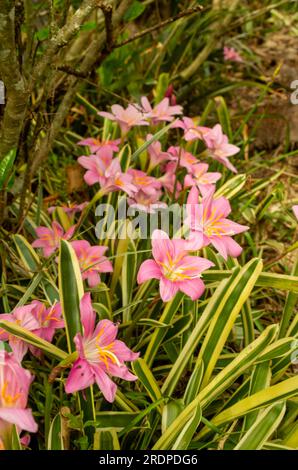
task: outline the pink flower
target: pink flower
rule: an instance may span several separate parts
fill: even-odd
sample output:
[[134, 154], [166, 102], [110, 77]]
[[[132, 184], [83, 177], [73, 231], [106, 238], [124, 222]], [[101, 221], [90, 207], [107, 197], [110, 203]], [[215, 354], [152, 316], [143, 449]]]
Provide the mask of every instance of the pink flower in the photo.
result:
[[173, 193], [175, 188], [176, 183], [176, 187], [175, 196], [178, 196], [182, 188], [180, 182], [176, 180], [177, 163], [174, 161], [167, 163], [164, 170], [164, 174], [160, 177], [157, 179], [163, 184], [161, 185], [171, 193]]
[[132, 197], [134, 198], [129, 198], [128, 201], [129, 206], [144, 212], [151, 213], [155, 213], [159, 209], [163, 208], [167, 208], [167, 204], [158, 200], [161, 196], [161, 191], [156, 191], [153, 195], [148, 195], [141, 190]]
[[121, 141], [121, 139], [111, 140], [101, 141], [98, 137], [98, 139], [90, 137], [82, 140], [77, 143], [77, 145], [88, 146], [91, 152], [92, 153], [96, 153], [100, 151], [107, 152], [118, 152], [119, 150], [119, 145]]
[[220, 124], [216, 124], [209, 132], [204, 135], [204, 140], [210, 154], [213, 158], [221, 163], [233, 172], [237, 173], [236, 169], [231, 163], [227, 158], [234, 155], [240, 151], [240, 148], [234, 145], [228, 143], [228, 137], [222, 133], [222, 129]]
[[101, 116], [117, 122], [120, 126], [122, 133], [125, 134], [134, 126], [145, 125], [150, 125], [146, 120], [146, 116], [141, 112], [138, 105], [131, 105], [130, 103], [126, 109], [119, 105], [117, 104], [111, 106], [112, 113], [104, 112], [97, 113]]
[[144, 193], [149, 196], [154, 196], [161, 187], [162, 186], [160, 182], [155, 177], [149, 176], [144, 172], [140, 170], [134, 169], [128, 169], [127, 173], [132, 176], [132, 183], [137, 189], [139, 192], [140, 190]]
[[209, 132], [211, 129], [207, 127], [199, 126], [197, 126], [191, 118], [187, 117], [183, 117], [182, 120], [177, 120], [177, 121], [173, 123], [172, 128], [182, 128], [184, 131], [184, 138], [186, 141], [190, 141], [199, 139], [202, 140], [205, 134]]
[[224, 60], [226, 61], [243, 62], [243, 60], [241, 56], [233, 47], [229, 48], [230, 47], [225, 46], [223, 50], [224, 56]]
[[49, 342], [52, 342], [56, 329], [64, 328], [64, 321], [62, 318], [62, 311], [60, 302], [58, 302], [48, 308], [40, 301], [34, 300], [31, 305], [35, 306], [34, 307], [31, 312], [36, 319], [39, 325], [39, 328], [32, 330], [35, 334]]
[[130, 381], [137, 380], [137, 377], [130, 372], [124, 362], [137, 360], [139, 354], [131, 351], [123, 342], [116, 339], [118, 327], [109, 320], [101, 320], [95, 327], [96, 315], [92, 308], [90, 293], [86, 293], [82, 298], [80, 304], [81, 318], [83, 329], [83, 334], [77, 333], [74, 340], [79, 357], [73, 365], [65, 385], [66, 393], [72, 393], [87, 388], [96, 382], [103, 394], [106, 400], [110, 402], [114, 401], [117, 388], [116, 384], [110, 379], [110, 375]]
[[176, 97], [174, 92], [174, 88], [172, 84], [170, 84], [167, 89], [164, 96], [170, 100], [170, 105], [175, 106], [177, 103]]
[[187, 248], [187, 241], [180, 239], [176, 239], [170, 240], [167, 234], [160, 230], [155, 230], [152, 235], [152, 252], [154, 260], [150, 259], [143, 262], [140, 267], [137, 277], [137, 282], [140, 284], [153, 278], [160, 280], [160, 295], [162, 300], [166, 302], [172, 299], [179, 290], [187, 295], [193, 300], [197, 299], [203, 294], [205, 287], [203, 282], [200, 278], [203, 271], [213, 266], [212, 262], [203, 258], [195, 256], [189, 256]]
[[298, 221], [298, 205], [294, 205], [292, 208], [294, 214]]
[[192, 166], [192, 174], [185, 175], [184, 184], [184, 188], [196, 185], [200, 190], [203, 196], [212, 189], [212, 185], [218, 181], [222, 177], [221, 173], [217, 172], [208, 172], [208, 168], [209, 168], [208, 164], [204, 163], [199, 163]]
[[100, 273], [112, 272], [113, 268], [111, 263], [104, 254], [109, 247], [103, 246], [91, 246], [88, 241], [84, 240], [70, 242], [77, 256], [82, 274], [82, 278], [87, 280], [89, 287], [95, 287], [101, 282], [100, 277]]
[[76, 226], [71, 227], [64, 233], [63, 229], [59, 223], [53, 220], [52, 225], [52, 229], [44, 226], [40, 226], [35, 229], [38, 238], [32, 243], [32, 247], [37, 248], [42, 248], [44, 257], [48, 257], [54, 253], [58, 249], [61, 239], [68, 240], [73, 236]]
[[[50, 342], [52, 341], [56, 329], [64, 327], [64, 322], [61, 317], [61, 307], [60, 303], [55, 304], [47, 309], [42, 302], [35, 300], [33, 302], [27, 305], [15, 308], [11, 314], [1, 314], [0, 319], [14, 323], [32, 332], [38, 336]], [[16, 359], [21, 362], [29, 349], [33, 355], [39, 357], [41, 353], [39, 349], [27, 343], [23, 340], [8, 333], [4, 330], [0, 328], [0, 340], [4, 341], [8, 341]]]
[[172, 146], [168, 149], [168, 153], [170, 154], [170, 160], [174, 161], [178, 163], [179, 161], [179, 166], [185, 168], [190, 172], [192, 171], [192, 167], [193, 165], [198, 163], [198, 159], [189, 152], [182, 148], [177, 146], [176, 147]]
[[78, 158], [78, 162], [83, 168], [88, 169], [84, 176], [85, 182], [90, 186], [98, 182], [101, 186], [105, 185], [107, 179], [105, 175], [106, 170], [108, 169], [112, 162], [112, 157], [111, 153], [107, 152], [100, 152], [94, 155], [86, 156], [82, 156]]
[[[155, 141], [150, 145], [149, 145], [147, 149], [150, 159], [150, 169], [154, 168], [162, 162], [169, 159], [169, 155], [168, 152], [163, 152], [162, 149], [161, 144], [159, 141]], [[145, 137], [147, 141], [151, 139], [153, 134], [149, 134]]]
[[198, 203], [199, 192], [197, 188], [193, 187], [190, 191], [187, 201], [187, 218], [186, 223], [190, 228], [190, 237], [189, 248], [198, 249], [211, 243], [226, 260], [228, 256], [237, 257], [243, 252], [241, 246], [232, 239], [233, 235], [246, 231], [249, 227], [241, 225], [226, 218], [232, 212], [229, 202], [225, 197], [221, 197], [214, 199], [215, 186], [210, 190], [208, 194], [203, 197], [201, 203]]
[[143, 96], [141, 99], [141, 103], [144, 111], [147, 117], [151, 118], [153, 124], [157, 124], [158, 122], [167, 121], [172, 121], [175, 115], [179, 115], [183, 113], [182, 106], [177, 105], [175, 106], [170, 106], [169, 98], [167, 97], [160, 101], [153, 109], [147, 97]]
[[132, 176], [127, 173], [122, 172], [119, 160], [116, 158], [113, 159], [96, 154], [96, 155], [78, 157], [79, 164], [88, 170], [83, 177], [88, 185], [92, 185], [99, 182], [101, 188], [105, 194], [118, 190], [122, 190], [130, 196], [138, 190], [132, 183]]
[[67, 204], [69, 205], [59, 206], [52, 206], [48, 208], [48, 211], [51, 215], [57, 208], [61, 208], [65, 213], [71, 217], [75, 214], [82, 211], [88, 204], [88, 202], [84, 202], [80, 204], [70, 203]]
[[15, 359], [12, 354], [2, 351], [0, 354], [0, 448], [9, 449], [11, 446], [11, 441], [12, 425], [16, 425], [18, 433], [24, 430], [31, 432], [37, 432], [37, 425], [32, 415], [32, 411], [27, 408], [27, 403], [29, 390], [33, 377], [30, 372], [22, 368], [20, 364]]

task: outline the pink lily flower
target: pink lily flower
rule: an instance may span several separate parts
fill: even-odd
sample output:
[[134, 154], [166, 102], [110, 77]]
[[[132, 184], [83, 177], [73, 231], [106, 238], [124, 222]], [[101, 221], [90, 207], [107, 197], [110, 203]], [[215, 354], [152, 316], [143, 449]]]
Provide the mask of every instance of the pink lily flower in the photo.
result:
[[209, 165], [205, 163], [199, 163], [192, 166], [192, 174], [186, 174], [184, 181], [184, 186], [185, 188], [193, 186], [197, 186], [200, 190], [203, 196], [209, 192], [212, 187], [221, 177], [221, 173], [217, 172], [208, 172]]
[[62, 316], [62, 311], [60, 302], [58, 302], [48, 308], [40, 301], [35, 300], [30, 304], [34, 307], [31, 312], [36, 319], [39, 325], [39, 328], [32, 330], [35, 334], [49, 342], [52, 342], [56, 329], [64, 328], [65, 325]]
[[2, 351], [0, 357], [0, 447], [7, 450], [11, 448], [12, 430], [12, 425], [16, 425], [18, 434], [23, 430], [31, 432], [37, 432], [38, 427], [33, 417], [31, 409], [27, 409], [27, 403], [29, 390], [33, 377], [28, 370], [23, 369], [12, 354]]
[[60, 206], [52, 206], [48, 208], [48, 211], [51, 215], [57, 208], [61, 208], [65, 213], [71, 217], [75, 214], [79, 212], [82, 212], [84, 208], [88, 205], [88, 202], [84, 202], [80, 204], [77, 204], [69, 202], [68, 205]]
[[139, 353], [132, 352], [123, 342], [116, 339], [118, 327], [109, 320], [101, 320], [95, 327], [96, 316], [92, 307], [90, 293], [86, 293], [82, 298], [80, 304], [81, 319], [83, 328], [83, 334], [77, 333], [74, 340], [79, 357], [74, 363], [68, 377], [65, 386], [66, 393], [72, 393], [87, 388], [96, 382], [108, 402], [114, 401], [117, 388], [116, 384], [111, 380], [110, 376], [118, 377], [130, 381], [137, 380], [137, 377], [130, 372], [124, 362], [127, 361], [134, 361], [139, 357]]
[[119, 150], [119, 144], [121, 143], [121, 139], [111, 140], [101, 141], [98, 137], [98, 139], [89, 137], [78, 142], [77, 141], [77, 145], [88, 146], [92, 154], [96, 153], [100, 151], [105, 152], [118, 152]]
[[112, 113], [104, 112], [99, 112], [98, 114], [103, 117], [107, 118], [118, 123], [120, 127], [123, 134], [126, 134], [132, 127], [137, 126], [150, 125], [146, 120], [146, 116], [140, 110], [139, 105], [131, 105], [130, 103], [126, 109], [119, 105], [116, 104], [111, 106]]
[[78, 158], [79, 164], [88, 170], [85, 174], [84, 178], [87, 184], [92, 185], [99, 182], [101, 188], [105, 194], [118, 190], [122, 190], [130, 196], [138, 190], [132, 183], [132, 176], [127, 173], [122, 172], [119, 160], [116, 158], [112, 159], [108, 158], [104, 158], [97, 154], [96, 155], [86, 156], [82, 156]]
[[151, 213], [155, 213], [159, 209], [163, 208], [167, 208], [167, 204], [159, 201], [161, 195], [161, 191], [157, 191], [150, 195], [147, 194], [141, 190], [132, 197], [128, 199], [128, 203], [130, 207], [137, 209], [144, 212]]
[[147, 117], [151, 119], [153, 124], [157, 124], [159, 122], [168, 121], [172, 121], [175, 115], [179, 115], [183, 113], [182, 106], [177, 105], [175, 106], [170, 106], [170, 101], [168, 97], [166, 97], [153, 108], [152, 107], [147, 97], [143, 96], [141, 99], [141, 103], [144, 111]]
[[[64, 327], [64, 322], [61, 317], [62, 313], [60, 303], [55, 304], [47, 309], [42, 302], [35, 300], [27, 305], [15, 308], [11, 314], [1, 314], [1, 320], [12, 322], [32, 332], [38, 336], [50, 342], [52, 341], [56, 329]], [[8, 341], [16, 359], [21, 362], [29, 349], [34, 356], [40, 357], [41, 351], [37, 348], [27, 343], [23, 340], [6, 332], [4, 329], [0, 328], [0, 341]]]
[[154, 196], [161, 187], [162, 186], [160, 181], [154, 177], [150, 176], [149, 176], [144, 172], [140, 170], [134, 169], [128, 169], [127, 173], [132, 176], [132, 184], [137, 188], [138, 192], [141, 191], [147, 195], [150, 196]]
[[223, 48], [224, 60], [226, 61], [243, 62], [243, 60], [240, 54], [232, 47], [231, 48], [226, 46]]
[[184, 139], [187, 141], [191, 141], [200, 139], [201, 140], [203, 139], [204, 135], [208, 133], [211, 129], [207, 127], [201, 126], [197, 126], [191, 118], [187, 117], [183, 117], [181, 121], [180, 119], [173, 123], [172, 128], [182, 128], [184, 131]]
[[249, 229], [249, 227], [233, 222], [227, 218], [231, 211], [230, 203], [225, 197], [221, 197], [214, 199], [215, 186], [210, 190], [208, 194], [203, 197], [201, 203], [198, 202], [199, 192], [197, 188], [193, 187], [189, 193], [187, 201], [187, 218], [186, 223], [190, 228], [189, 248], [198, 249], [211, 243], [214, 247], [223, 257], [226, 260], [228, 256], [236, 257], [240, 255], [242, 251], [241, 246], [231, 238], [236, 234], [241, 233]]
[[240, 151], [240, 148], [234, 145], [228, 143], [228, 137], [222, 132], [222, 128], [220, 124], [216, 124], [208, 133], [204, 135], [204, 140], [210, 154], [210, 156], [221, 163], [233, 172], [237, 174], [237, 170], [231, 163], [227, 158], [236, 154]]
[[72, 237], [75, 231], [76, 226], [71, 226], [65, 233], [61, 225], [57, 221], [53, 221], [51, 229], [44, 226], [40, 226], [35, 229], [38, 238], [32, 243], [32, 247], [37, 248], [42, 248], [43, 252], [43, 256], [48, 257], [54, 253], [58, 249], [61, 239], [68, 240]]
[[294, 214], [298, 221], [298, 205], [294, 205], [292, 208]]
[[159, 286], [161, 299], [166, 302], [172, 299], [179, 290], [189, 296], [193, 300], [198, 299], [204, 292], [205, 286], [201, 278], [201, 273], [215, 264], [210, 261], [197, 256], [189, 256], [187, 248], [187, 241], [180, 239], [176, 239], [170, 240], [167, 234], [161, 230], [155, 230], [152, 235], [152, 249], [153, 259], [145, 260], [140, 266], [137, 277], [137, 282], [140, 284], [153, 278], [161, 281]]
[[101, 281], [100, 277], [100, 273], [113, 272], [113, 267], [111, 263], [104, 254], [109, 247], [103, 246], [91, 246], [88, 241], [84, 240], [78, 240], [71, 242], [72, 247], [73, 247], [79, 262], [80, 267], [82, 274], [82, 278], [87, 280], [89, 286], [94, 287], [98, 285]]
[[78, 158], [78, 162], [83, 168], [88, 169], [84, 176], [85, 182], [90, 186], [98, 182], [102, 187], [106, 182], [106, 178], [105, 173], [107, 169], [108, 169], [112, 162], [112, 153], [101, 152], [100, 153], [94, 154], [87, 156], [82, 156]]
[[182, 148], [177, 146], [176, 147], [172, 146], [168, 149], [168, 153], [170, 154], [170, 160], [174, 161], [178, 163], [179, 161], [179, 166], [187, 169], [187, 171], [192, 172], [192, 169], [193, 165], [198, 163], [198, 159], [193, 155], [189, 152]]
[[[149, 168], [150, 170], [154, 168], [162, 162], [163, 162], [169, 159], [169, 155], [168, 152], [163, 152], [162, 149], [160, 141], [156, 141], [149, 145], [147, 149], [150, 159], [150, 166]], [[151, 139], [153, 134], [149, 134], [145, 137], [147, 141]]]
[[164, 171], [164, 174], [160, 177], [158, 179], [162, 184], [163, 187], [171, 193], [173, 194], [175, 187], [175, 181], [176, 183], [176, 189], [175, 196], [178, 196], [182, 188], [181, 184], [178, 180], [176, 181], [177, 162], [173, 161], [166, 164]]

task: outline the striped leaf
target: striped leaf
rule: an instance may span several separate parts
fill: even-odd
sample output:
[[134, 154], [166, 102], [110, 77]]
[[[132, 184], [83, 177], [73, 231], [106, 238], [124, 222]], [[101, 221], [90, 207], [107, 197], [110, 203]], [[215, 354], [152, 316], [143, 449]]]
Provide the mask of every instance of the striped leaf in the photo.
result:
[[0, 328], [2, 328], [9, 333], [40, 349], [48, 355], [57, 359], [60, 361], [67, 357], [67, 353], [62, 350], [49, 342], [41, 338], [30, 331], [22, 327], [15, 323], [8, 321], [4, 320], [0, 320]]
[[162, 398], [162, 395], [159, 387], [151, 371], [146, 363], [144, 359], [140, 358], [132, 363], [132, 368], [134, 373], [139, 379], [142, 384], [145, 388], [153, 402]]
[[[73, 353], [76, 349], [75, 347], [74, 338], [77, 333], [82, 331], [80, 312], [80, 301], [84, 293], [83, 283], [78, 260], [74, 251], [70, 243], [65, 240], [61, 240], [60, 244], [59, 265], [59, 290], [62, 309], [64, 319], [69, 353]], [[83, 392], [85, 393], [79, 393], [80, 401], [80, 405], [83, 412], [84, 421], [95, 422], [95, 414], [93, 394], [93, 390], [91, 386]], [[92, 429], [87, 428], [90, 440], [92, 435]]]
[[241, 309], [249, 296], [262, 269], [262, 261], [258, 259], [253, 259], [242, 268], [236, 268], [229, 281], [226, 286], [225, 292], [215, 310], [212, 316], [213, 317], [202, 345], [198, 358], [204, 365], [204, 374], [202, 382], [202, 388], [208, 383], [218, 358], [229, 335], [236, 319]]
[[285, 413], [286, 407], [285, 402], [280, 402], [268, 407], [261, 412], [259, 416], [255, 422], [245, 434], [241, 439], [234, 449], [235, 450], [258, 450], [262, 448], [264, 444], [271, 436], [278, 427]]
[[[295, 376], [270, 387], [260, 391], [250, 396], [245, 398], [216, 416], [212, 421], [212, 422], [216, 427], [234, 420], [245, 415], [250, 412], [276, 403], [291, 397], [297, 395], [298, 383], [298, 376]], [[209, 431], [205, 428], [198, 434], [198, 439], [202, 438]]]
[[63, 419], [60, 413], [58, 413], [54, 418], [51, 424], [48, 437], [47, 450], [64, 450], [63, 433], [62, 426], [63, 428], [62, 419]]
[[[154, 360], [158, 350], [166, 334], [166, 330], [163, 328], [157, 328], [153, 334], [150, 341], [145, 354], [144, 359], [148, 366], [151, 366]], [[170, 324], [180, 306], [183, 297], [182, 293], [178, 292], [172, 301], [168, 302], [165, 306], [162, 314], [159, 320], [162, 323], [166, 324]]]
[[198, 404], [200, 404], [202, 410], [215, 399], [245, 371], [250, 367], [267, 344], [269, 344], [277, 334], [277, 327], [273, 325], [265, 330], [254, 342], [239, 353], [236, 358], [211, 381], [183, 411], [154, 445], [154, 450], [163, 449], [173, 443], [192, 415]]

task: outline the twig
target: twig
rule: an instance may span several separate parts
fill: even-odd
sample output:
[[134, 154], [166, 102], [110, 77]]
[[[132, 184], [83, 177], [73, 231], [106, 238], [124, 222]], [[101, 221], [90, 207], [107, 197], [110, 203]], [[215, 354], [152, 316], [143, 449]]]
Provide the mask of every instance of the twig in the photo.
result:
[[113, 9], [112, 5], [106, 4], [102, 4], [100, 7], [104, 15], [105, 20], [106, 38], [106, 46], [107, 52], [111, 52], [113, 48], [113, 30], [112, 21]]
[[198, 5], [194, 7], [183, 11], [178, 14], [159, 23], [140, 32], [136, 34], [124, 41], [118, 44], [114, 44], [114, 48], [118, 48], [130, 43], [154, 31], [164, 27], [182, 18], [202, 11], [204, 6]]

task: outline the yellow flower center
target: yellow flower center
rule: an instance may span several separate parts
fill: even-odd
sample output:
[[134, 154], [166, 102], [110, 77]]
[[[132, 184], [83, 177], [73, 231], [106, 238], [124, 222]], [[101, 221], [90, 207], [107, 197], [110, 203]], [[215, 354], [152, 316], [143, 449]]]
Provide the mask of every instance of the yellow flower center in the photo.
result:
[[1, 400], [3, 404], [7, 407], [12, 407], [16, 404], [17, 400], [21, 397], [21, 393], [17, 393], [14, 395], [10, 395], [7, 390], [8, 386], [8, 382], [6, 381], [5, 381], [1, 389]]
[[[194, 276], [185, 273], [185, 267], [177, 266], [185, 254], [183, 252], [174, 259], [173, 260], [168, 252], [166, 252], [167, 262], [156, 261], [162, 268], [164, 277], [165, 277], [172, 282], [192, 279], [199, 276], [196, 275]], [[187, 270], [188, 271], [196, 270], [196, 267], [188, 267]]]

